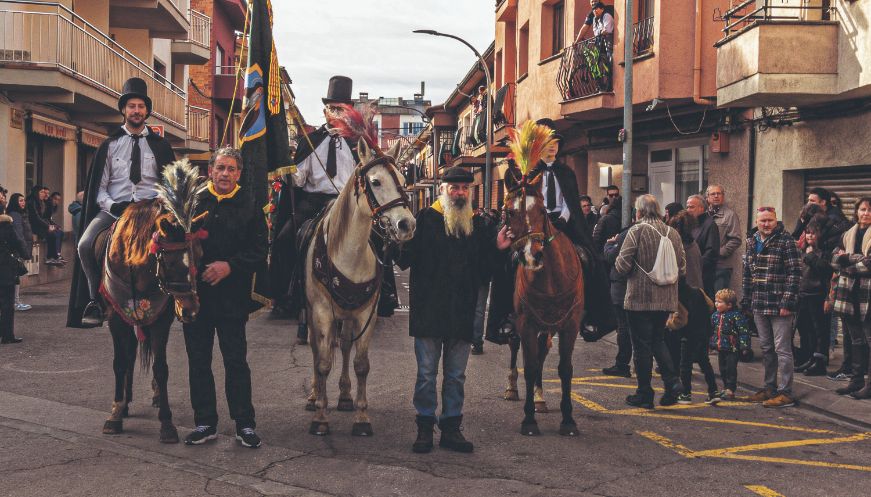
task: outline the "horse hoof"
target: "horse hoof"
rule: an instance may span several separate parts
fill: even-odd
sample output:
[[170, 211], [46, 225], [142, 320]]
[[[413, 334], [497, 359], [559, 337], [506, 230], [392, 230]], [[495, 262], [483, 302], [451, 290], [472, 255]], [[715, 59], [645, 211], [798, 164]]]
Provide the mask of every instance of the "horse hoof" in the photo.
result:
[[339, 399], [337, 406], [337, 411], [354, 411], [354, 404], [352, 399]]
[[535, 402], [534, 405], [536, 414], [537, 413], [547, 413], [549, 412], [547, 407], [546, 402], [542, 401], [538, 402]]
[[363, 437], [371, 436], [374, 434], [370, 423], [359, 422], [353, 424], [352, 431], [352, 436], [365, 436]]
[[327, 436], [330, 432], [329, 425], [325, 422], [321, 422], [313, 421], [310, 426], [309, 433], [313, 435], [322, 436]]
[[522, 423], [520, 433], [525, 436], [537, 436], [542, 435], [540, 431], [537, 424], [538, 423]]
[[560, 424], [559, 434], [565, 436], [579, 436], [579, 431], [575, 422], [570, 424]]
[[122, 416], [122, 418], [129, 418], [130, 414], [129, 413], [129, 404], [127, 407], [126, 405], [121, 414]]
[[313, 412], [317, 410], [316, 405], [314, 401], [308, 401], [305, 407], [305, 410], [308, 411]]
[[115, 435], [123, 433], [123, 422], [120, 420], [116, 421], [112, 420], [107, 420], [104, 424], [102, 431], [103, 434], [111, 435]]
[[518, 390], [506, 389], [506, 390], [503, 396], [504, 400], [512, 401], [516, 401], [520, 400]]
[[175, 426], [171, 424], [162, 425], [160, 431], [160, 437], [159, 439], [160, 443], [164, 443], [168, 444], [173, 443], [179, 443], [179, 438], [177, 430]]

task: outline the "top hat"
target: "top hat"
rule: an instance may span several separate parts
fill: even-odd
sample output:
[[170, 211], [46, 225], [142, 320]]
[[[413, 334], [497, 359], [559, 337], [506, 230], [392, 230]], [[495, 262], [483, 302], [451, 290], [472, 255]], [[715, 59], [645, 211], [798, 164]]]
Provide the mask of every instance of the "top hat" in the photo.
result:
[[139, 98], [143, 100], [146, 106], [149, 116], [152, 111], [152, 101], [147, 94], [147, 83], [141, 78], [134, 77], [127, 80], [124, 84], [122, 90], [122, 94], [119, 99], [118, 104], [118, 110], [123, 112], [128, 100], [132, 98]]
[[447, 169], [441, 178], [442, 182], [451, 183], [473, 183], [474, 178], [471, 172], [459, 166], [454, 166]]
[[325, 105], [332, 104], [354, 104], [351, 98], [352, 90], [352, 79], [345, 76], [334, 76], [330, 78], [327, 94], [322, 100]]

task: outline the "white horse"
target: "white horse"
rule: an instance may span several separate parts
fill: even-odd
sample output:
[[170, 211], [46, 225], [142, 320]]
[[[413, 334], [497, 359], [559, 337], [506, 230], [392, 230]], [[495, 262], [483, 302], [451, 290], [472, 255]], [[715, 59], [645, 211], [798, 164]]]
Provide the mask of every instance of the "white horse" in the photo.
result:
[[[326, 435], [330, 432], [326, 411], [327, 403], [326, 382], [332, 368], [335, 346], [342, 350], [342, 371], [339, 383], [340, 391], [337, 409], [341, 411], [356, 411], [351, 435], [368, 436], [373, 434], [367, 411], [366, 383], [369, 370], [368, 348], [376, 320], [376, 308], [380, 291], [381, 265], [370, 243], [373, 228], [378, 229], [387, 241], [400, 243], [412, 239], [416, 223], [404, 189], [404, 179], [394, 163], [399, 151], [399, 142], [386, 154], [369, 147], [364, 139], [360, 139], [358, 146], [360, 162], [329, 211], [316, 228], [314, 238], [307, 249], [305, 263], [305, 291], [310, 345], [312, 349], [314, 374], [307, 409], [316, 411], [309, 430], [311, 434]], [[357, 379], [357, 397], [352, 401], [349, 371], [350, 350], [355, 344], [354, 369]]]

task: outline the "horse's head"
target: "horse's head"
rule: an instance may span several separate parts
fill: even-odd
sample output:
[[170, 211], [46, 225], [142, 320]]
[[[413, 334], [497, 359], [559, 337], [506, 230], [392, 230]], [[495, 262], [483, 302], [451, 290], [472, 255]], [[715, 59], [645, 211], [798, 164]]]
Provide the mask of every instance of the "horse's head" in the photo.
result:
[[543, 267], [544, 249], [551, 242], [556, 231], [548, 218], [540, 189], [541, 175], [536, 175], [531, 178], [527, 175], [523, 175], [515, 168], [510, 168], [505, 175], [506, 185], [508, 192], [505, 198], [504, 209], [506, 220], [506, 224], [514, 235], [512, 249], [517, 255], [523, 265], [529, 270], [536, 271]]
[[162, 289], [174, 299], [176, 316], [183, 323], [193, 322], [199, 311], [199, 300], [197, 294], [198, 267], [202, 254], [201, 240], [207, 238], [207, 232], [201, 228], [208, 212], [195, 217], [196, 203], [196, 194], [203, 181], [196, 166], [190, 165], [186, 159], [169, 165], [165, 168], [163, 182], [158, 188], [158, 194], [165, 212], [158, 217], [152, 239], [152, 251], [156, 256], [158, 281]]
[[399, 141], [385, 154], [369, 147], [364, 139], [360, 139], [358, 145], [360, 163], [355, 172], [355, 187], [358, 205], [361, 209], [368, 209], [375, 225], [382, 234], [391, 241], [400, 243], [410, 240], [414, 233], [416, 224], [405, 189], [405, 179], [398, 169], [395, 161], [399, 154]]

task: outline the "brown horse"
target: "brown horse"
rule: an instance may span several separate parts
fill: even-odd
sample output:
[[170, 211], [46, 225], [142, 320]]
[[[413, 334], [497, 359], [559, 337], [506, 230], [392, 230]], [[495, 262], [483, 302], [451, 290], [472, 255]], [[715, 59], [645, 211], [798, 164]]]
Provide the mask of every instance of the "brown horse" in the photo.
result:
[[[152, 405], [159, 407], [160, 443], [175, 443], [179, 441], [169, 405], [167, 390], [168, 372], [166, 353], [170, 327], [175, 314], [182, 322], [191, 322], [200, 308], [196, 292], [196, 266], [202, 254], [200, 239], [205, 235], [194, 228], [200, 219], [192, 219], [195, 191], [201, 182], [196, 167], [180, 161], [164, 168], [164, 185], [159, 188], [159, 198], [131, 204], [110, 230], [103, 233], [95, 246], [103, 267], [100, 291], [110, 312], [108, 320], [114, 351], [115, 392], [111, 412], [102, 430], [105, 435], [123, 433], [123, 417], [127, 417], [132, 396], [132, 381], [137, 348], [141, 342], [140, 359], [144, 368], [152, 366], [154, 395]], [[108, 251], [100, 250], [105, 247], [108, 240]]]
[[[571, 385], [573, 373], [572, 354], [584, 312], [584, 286], [581, 260], [571, 240], [553, 226], [547, 214], [539, 187], [541, 176], [529, 177], [512, 168], [505, 174], [509, 192], [504, 200], [507, 223], [515, 238], [512, 248], [520, 262], [515, 275], [514, 307], [516, 315], [515, 326], [522, 346], [526, 392], [521, 433], [525, 435], [541, 435], [535, 420], [535, 392], [541, 388], [543, 365], [553, 336], [558, 333], [559, 360], [558, 371], [562, 393], [560, 407], [562, 418], [559, 434], [573, 436], [579, 434], [572, 414]], [[516, 393], [516, 368], [513, 373], [514, 383], [513, 387]], [[542, 397], [540, 407], [544, 405]]]

